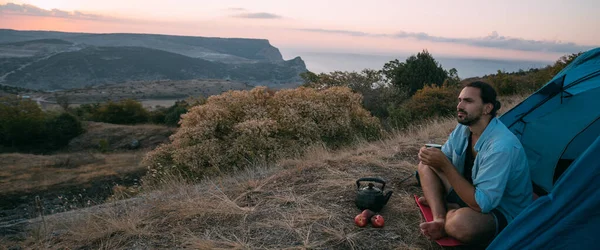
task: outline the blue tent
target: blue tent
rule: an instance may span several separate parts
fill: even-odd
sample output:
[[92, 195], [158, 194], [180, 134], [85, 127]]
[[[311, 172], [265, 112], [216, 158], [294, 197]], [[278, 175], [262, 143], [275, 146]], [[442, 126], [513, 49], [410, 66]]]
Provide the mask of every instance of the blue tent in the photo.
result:
[[596, 236], [596, 227], [600, 225], [600, 48], [596, 48], [581, 55], [567, 66], [545, 85], [518, 105], [501, 116], [500, 120], [519, 138], [525, 149], [529, 161], [534, 190], [541, 197], [535, 201], [520, 214], [514, 220], [490, 245], [488, 249], [584, 249], [597, 248], [600, 244], [600, 237]]

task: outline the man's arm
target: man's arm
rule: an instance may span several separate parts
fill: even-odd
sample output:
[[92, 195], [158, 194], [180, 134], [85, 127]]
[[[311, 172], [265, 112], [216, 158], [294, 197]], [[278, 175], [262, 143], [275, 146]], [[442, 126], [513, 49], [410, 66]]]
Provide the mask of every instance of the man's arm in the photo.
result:
[[476, 190], [474, 186], [469, 183], [458, 171], [447, 156], [441, 151], [438, 149], [429, 148], [420, 150], [419, 157], [423, 163], [444, 173], [450, 184], [464, 202], [476, 211], [481, 211], [481, 209], [476, 201], [475, 194]]
[[476, 188], [471, 184], [458, 172], [454, 166], [450, 163], [451, 164], [445, 164], [441, 169], [446, 176], [450, 184], [454, 189], [461, 199], [471, 208], [477, 211], [481, 212], [481, 209], [475, 198], [475, 194]]
[[506, 188], [510, 172], [512, 159], [515, 157], [510, 149], [499, 149], [493, 152], [481, 152], [477, 157], [482, 157], [481, 164], [477, 166], [477, 177], [472, 185], [460, 174], [441, 150], [428, 148], [429, 149], [422, 149], [419, 156], [423, 163], [441, 171], [445, 174], [450, 184], [465, 203], [474, 210], [488, 213], [499, 204]]
[[482, 154], [482, 159], [477, 171], [477, 177], [473, 183], [476, 187], [475, 194], [475, 199], [479, 205], [483, 213], [487, 213], [499, 205], [506, 189], [512, 167], [515, 163], [516, 155], [516, 148], [510, 147], [498, 147], [492, 152]]
[[486, 155], [480, 154], [483, 159], [481, 160], [482, 164], [478, 166], [477, 178], [472, 186], [451, 164], [445, 164], [439, 169], [444, 173], [456, 192], [465, 203], [471, 208], [479, 212], [487, 213], [499, 205], [506, 188], [511, 168], [511, 159], [515, 157], [510, 150], [499, 150]]

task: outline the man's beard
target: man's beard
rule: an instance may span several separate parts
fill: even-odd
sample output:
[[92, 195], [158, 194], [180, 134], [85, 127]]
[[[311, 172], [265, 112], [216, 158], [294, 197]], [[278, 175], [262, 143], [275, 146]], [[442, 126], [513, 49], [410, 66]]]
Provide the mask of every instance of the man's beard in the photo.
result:
[[458, 112], [464, 113], [464, 118], [462, 118], [462, 119], [457, 116], [457, 121], [461, 124], [468, 126], [470, 126], [478, 122], [481, 118], [481, 114], [474, 116], [470, 116], [466, 111], [462, 110], [458, 110]]

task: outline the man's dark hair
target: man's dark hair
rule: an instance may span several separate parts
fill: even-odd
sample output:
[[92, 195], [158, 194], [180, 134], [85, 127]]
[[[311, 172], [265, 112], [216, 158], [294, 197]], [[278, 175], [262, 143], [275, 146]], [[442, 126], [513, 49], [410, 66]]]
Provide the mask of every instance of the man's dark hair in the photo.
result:
[[465, 87], [472, 87], [480, 89], [480, 96], [484, 104], [489, 103], [493, 104], [493, 108], [491, 112], [491, 116], [494, 117], [496, 116], [497, 112], [501, 107], [501, 103], [497, 100], [496, 101], [497, 95], [497, 94], [495, 90], [490, 84], [480, 81], [477, 81], [466, 84]]

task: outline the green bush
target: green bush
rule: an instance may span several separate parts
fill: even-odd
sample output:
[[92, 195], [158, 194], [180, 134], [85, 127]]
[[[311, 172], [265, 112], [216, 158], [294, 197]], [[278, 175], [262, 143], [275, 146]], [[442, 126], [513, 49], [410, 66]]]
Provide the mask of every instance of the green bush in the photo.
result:
[[74, 109], [73, 113], [82, 120], [92, 120], [93, 115], [95, 114], [100, 107], [100, 103], [91, 103], [89, 104], [82, 104], [75, 108]]
[[524, 88], [524, 83], [519, 83], [519, 77], [515, 75], [508, 74], [505, 72], [498, 70], [497, 74], [490, 77], [489, 80], [491, 84], [496, 90], [499, 95], [513, 95], [521, 92], [520, 88]]
[[441, 86], [447, 78], [453, 79], [457, 77], [455, 68], [448, 71], [444, 70], [441, 64], [435, 60], [431, 54], [426, 50], [423, 51], [409, 57], [403, 63], [396, 59], [385, 64], [382, 71], [386, 78], [390, 80], [391, 84], [401, 90], [407, 90], [411, 97], [418, 90], [423, 88], [427, 84], [431, 84]]
[[110, 149], [108, 140], [104, 139], [100, 139], [98, 142], [98, 149], [101, 150], [99, 151], [104, 153], [106, 152]]
[[45, 129], [45, 133], [47, 140], [48, 149], [58, 149], [67, 145], [70, 140], [83, 133], [84, 131], [82, 124], [75, 116], [68, 113], [62, 113], [58, 115], [50, 117], [46, 120]]
[[497, 90], [498, 94], [503, 96], [516, 94], [525, 95], [531, 94], [532, 92], [536, 91], [551, 80], [557, 74], [567, 66], [575, 59], [583, 53], [581, 52], [563, 56], [552, 65], [549, 65], [543, 68], [537, 68], [526, 71], [521, 70], [517, 72], [508, 73], [500, 70], [495, 74], [484, 77], [484, 81], [489, 82]]
[[43, 135], [44, 131], [45, 117], [43, 112], [35, 102], [28, 99], [22, 99], [16, 96], [7, 96], [0, 98], [0, 144], [8, 148], [11, 148], [19, 150], [30, 150], [37, 147]]
[[202, 97], [193, 98], [195, 97], [190, 97], [185, 100], [181, 100], [174, 102], [176, 103], [168, 108], [162, 107], [150, 112], [149, 117], [150, 122], [157, 124], [163, 124], [174, 127], [179, 126], [179, 122], [182, 115], [188, 112], [191, 107], [203, 104], [207, 101]]
[[175, 106], [168, 110], [168, 111], [165, 116], [164, 123], [165, 124], [169, 126], [178, 126], [181, 116], [182, 115], [188, 112], [187, 108], [183, 106]]
[[390, 110], [390, 123], [397, 128], [402, 128], [419, 121], [433, 119], [439, 117], [444, 117], [453, 115], [456, 111], [457, 99], [460, 89], [456, 86], [441, 86], [441, 87], [429, 85], [419, 90], [407, 101], [397, 108]]
[[413, 122], [412, 113], [404, 107], [400, 106], [401, 107], [390, 107], [389, 114], [389, 118], [387, 119], [387, 123], [389, 127], [398, 129], [405, 128]]
[[153, 123], [154, 124], [164, 124], [167, 110], [167, 108], [163, 107], [159, 107], [157, 106], [154, 110], [150, 111], [149, 112], [149, 122]]
[[361, 94], [363, 98], [363, 106], [375, 116], [381, 119], [388, 118], [388, 106], [392, 103], [399, 102], [408, 97], [408, 93], [385, 83], [384, 74], [380, 71], [365, 69], [360, 72], [336, 71], [329, 73], [325, 73], [315, 74], [309, 71], [300, 75], [305, 82], [303, 86], [322, 90], [327, 88], [344, 86], [350, 88], [353, 92]]
[[205, 104], [193, 107], [182, 117], [181, 128], [172, 137], [172, 142], [158, 148], [147, 155], [144, 161], [150, 168], [151, 174], [147, 182], [160, 181], [161, 176], [175, 172], [192, 178], [224, 172], [243, 167], [252, 162], [270, 162], [280, 158], [297, 154], [312, 145], [321, 144], [331, 147], [337, 147], [349, 144], [360, 138], [373, 139], [379, 138], [381, 134], [381, 127], [377, 119], [373, 117], [361, 105], [363, 98], [346, 87], [334, 87], [319, 91], [311, 88], [286, 89], [275, 92], [263, 87], [258, 87], [250, 91], [230, 91], [217, 96], [211, 96]]
[[81, 122], [73, 115], [66, 113], [57, 114], [51, 113], [44, 113], [36, 103], [27, 99], [22, 99], [16, 96], [7, 96], [0, 98], [0, 144], [5, 151], [12, 151], [38, 153], [43, 153], [59, 149], [67, 145], [70, 140], [83, 132], [83, 128]]
[[92, 113], [91, 119], [94, 121], [117, 124], [136, 124], [148, 122], [150, 115], [148, 111], [144, 108], [140, 102], [130, 99], [126, 99], [118, 102], [109, 102], [100, 106], [96, 111]]

